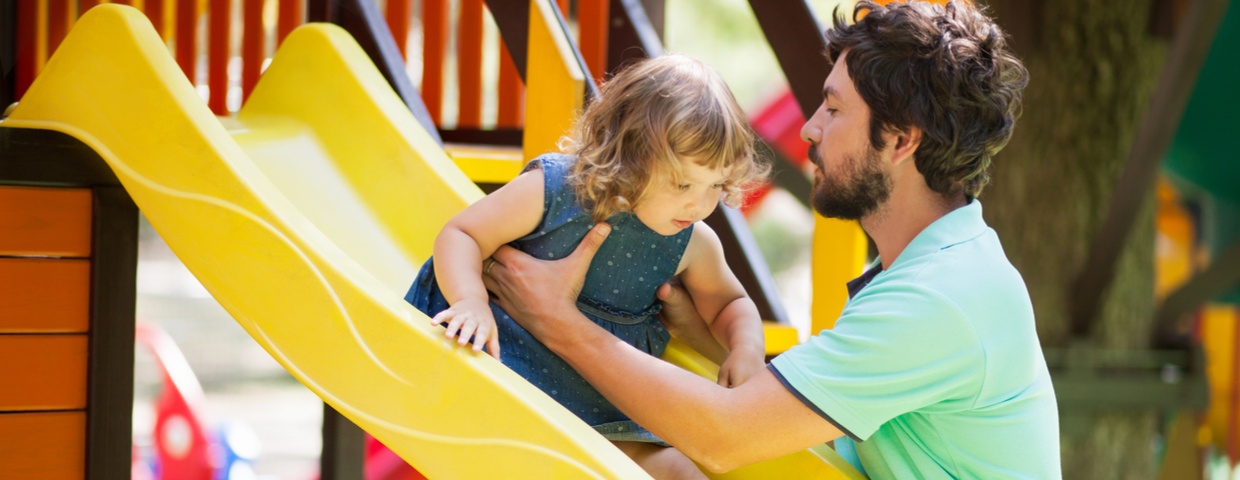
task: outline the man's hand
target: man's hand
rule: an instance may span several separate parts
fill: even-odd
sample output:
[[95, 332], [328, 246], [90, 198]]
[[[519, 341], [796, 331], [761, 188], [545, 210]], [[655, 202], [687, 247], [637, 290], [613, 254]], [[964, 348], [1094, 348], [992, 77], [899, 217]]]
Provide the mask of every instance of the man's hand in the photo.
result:
[[489, 268], [483, 279], [485, 286], [496, 296], [495, 301], [521, 325], [542, 341], [548, 344], [546, 336], [562, 330], [561, 324], [580, 316], [576, 306], [576, 300], [582, 289], [587, 271], [594, 256], [610, 232], [610, 225], [600, 222], [586, 236], [571, 255], [560, 260], [551, 261], [539, 260], [509, 246], [501, 247], [492, 257], [496, 263]]

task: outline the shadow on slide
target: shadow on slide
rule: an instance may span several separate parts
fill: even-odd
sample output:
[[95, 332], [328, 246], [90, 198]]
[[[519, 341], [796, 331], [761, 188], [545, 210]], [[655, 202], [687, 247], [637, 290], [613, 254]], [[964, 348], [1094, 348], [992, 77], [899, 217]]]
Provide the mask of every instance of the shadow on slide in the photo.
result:
[[[401, 297], [430, 250], [436, 233], [452, 215], [482, 195], [415, 120], [351, 37], [337, 27], [320, 23], [304, 26], [289, 36], [236, 118], [216, 118], [200, 99], [144, 16], [127, 6], [103, 5], [85, 13], [2, 127], [58, 130], [85, 142], [106, 160], [140, 209], [187, 267], [258, 343], [310, 390], [431, 478], [648, 478], [634, 463], [558, 404], [492, 358], [456, 347]], [[716, 478], [860, 478], [826, 447], [722, 475]], [[675, 354], [693, 362], [690, 351]]]

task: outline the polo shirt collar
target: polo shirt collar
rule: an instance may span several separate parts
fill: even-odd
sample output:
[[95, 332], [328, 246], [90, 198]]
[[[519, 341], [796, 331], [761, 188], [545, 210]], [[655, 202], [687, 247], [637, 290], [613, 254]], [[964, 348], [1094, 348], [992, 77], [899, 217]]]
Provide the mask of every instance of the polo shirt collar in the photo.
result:
[[[970, 203], [947, 214], [933, 222], [915, 237], [891, 266], [893, 270], [906, 262], [970, 240], [984, 233], [987, 227], [983, 219], [981, 202], [974, 198]], [[883, 272], [881, 258], [876, 257], [863, 274], [847, 284], [850, 298], [855, 295], [878, 275]]]
[[892, 264], [892, 270], [903, 263], [922, 256], [932, 254], [938, 251], [973, 239], [983, 234], [987, 228], [983, 218], [981, 202], [974, 198], [969, 204], [952, 211], [933, 222], [917, 235], [905, 248]]

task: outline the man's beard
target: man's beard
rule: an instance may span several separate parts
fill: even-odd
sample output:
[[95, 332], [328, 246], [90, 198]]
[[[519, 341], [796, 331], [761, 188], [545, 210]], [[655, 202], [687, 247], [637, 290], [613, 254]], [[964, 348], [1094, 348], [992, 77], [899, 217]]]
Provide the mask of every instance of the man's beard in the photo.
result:
[[844, 170], [836, 175], [829, 174], [815, 145], [810, 145], [808, 158], [818, 166], [821, 175], [816, 179], [812, 194], [811, 204], [816, 211], [824, 217], [848, 220], [859, 220], [873, 212], [890, 197], [892, 187], [890, 178], [879, 166], [879, 152], [868, 145], [863, 156], [854, 154], [846, 155], [844, 159]]

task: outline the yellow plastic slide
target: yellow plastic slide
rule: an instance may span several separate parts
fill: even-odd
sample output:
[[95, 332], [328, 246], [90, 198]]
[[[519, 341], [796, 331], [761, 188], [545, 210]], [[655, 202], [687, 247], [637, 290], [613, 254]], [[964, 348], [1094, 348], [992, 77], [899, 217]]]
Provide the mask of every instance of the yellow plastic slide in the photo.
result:
[[[124, 6], [102, 5], [84, 15], [2, 127], [60, 130], [100, 152], [149, 220], [189, 269], [259, 344], [313, 392], [431, 478], [649, 478], [638, 466], [547, 396], [493, 359], [455, 346], [401, 297], [446, 219], [482, 195], [423, 130], [352, 39], [337, 27], [319, 24], [302, 27], [289, 36], [236, 119], [214, 117], [171, 58], [163, 43], [141, 12]], [[717, 478], [845, 478], [856, 473], [825, 447], [724, 475]]]

